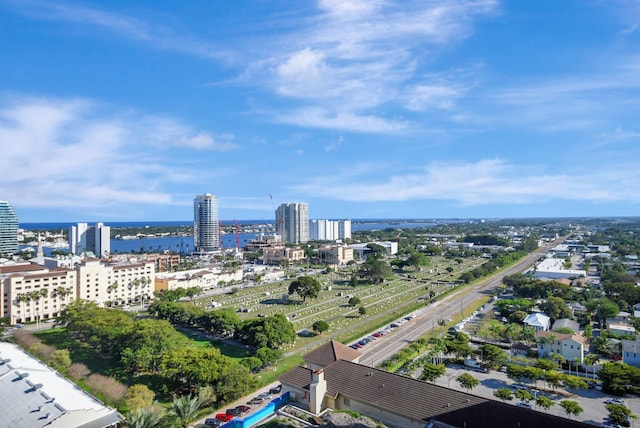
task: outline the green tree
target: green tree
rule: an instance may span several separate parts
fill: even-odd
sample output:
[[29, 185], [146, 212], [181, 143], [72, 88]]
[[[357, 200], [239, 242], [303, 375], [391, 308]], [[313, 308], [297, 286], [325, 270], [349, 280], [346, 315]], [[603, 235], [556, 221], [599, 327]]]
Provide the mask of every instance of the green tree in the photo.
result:
[[264, 365], [273, 364], [283, 357], [283, 352], [278, 349], [273, 349], [266, 347], [261, 347], [256, 352], [256, 357], [260, 359]]
[[366, 315], [367, 312], [366, 307], [362, 306], [361, 305], [358, 309], [358, 312], [360, 316], [362, 316]]
[[605, 323], [607, 318], [612, 318], [620, 312], [619, 306], [614, 302], [606, 298], [600, 298], [598, 299], [592, 299], [585, 302], [585, 307], [594, 314], [599, 321], [602, 327], [605, 327]]
[[513, 392], [508, 388], [499, 388], [495, 390], [494, 391], [494, 396], [500, 400], [504, 402], [509, 401], [513, 399]]
[[566, 388], [571, 389], [587, 389], [587, 381], [583, 378], [576, 376], [569, 375], [565, 375], [563, 382]]
[[201, 406], [201, 402], [197, 396], [188, 395], [180, 397], [174, 399], [171, 405], [171, 412], [177, 419], [181, 428], [187, 428], [190, 422], [196, 419], [197, 413]]
[[461, 387], [467, 390], [468, 391], [470, 391], [474, 388], [479, 385], [479, 380], [473, 376], [468, 373], [464, 373], [456, 378]]
[[424, 253], [418, 252], [414, 252], [406, 259], [406, 264], [415, 267], [419, 271], [422, 269], [420, 268], [430, 265], [430, 260]]
[[577, 416], [583, 412], [583, 408], [580, 406], [578, 402], [571, 400], [561, 400], [559, 404], [564, 410], [568, 417], [571, 418], [571, 416]]
[[251, 346], [258, 348], [267, 347], [275, 349], [287, 344], [293, 343], [297, 337], [296, 332], [291, 322], [282, 314], [276, 314], [263, 318], [246, 320], [236, 334], [236, 338]]
[[419, 379], [430, 382], [435, 382], [435, 380], [442, 376], [446, 373], [446, 368], [444, 364], [434, 364], [429, 362], [425, 362], [422, 367], [422, 372]]
[[348, 304], [351, 306], [356, 306], [360, 304], [361, 302], [361, 300], [357, 297], [354, 296], [349, 299]]
[[261, 368], [264, 365], [261, 359], [255, 356], [244, 357], [239, 363], [247, 367], [250, 371], [254, 371]]
[[356, 287], [359, 285], [359, 281], [358, 280], [357, 273], [356, 275], [355, 273], [351, 275], [350, 281], [350, 285], [355, 288]]
[[210, 331], [223, 337], [231, 337], [243, 322], [234, 310], [227, 308], [209, 311], [204, 317], [203, 327], [208, 328]]
[[162, 360], [160, 372], [164, 378], [176, 386], [183, 386], [212, 384], [220, 381], [223, 368], [236, 363], [228, 357], [222, 355], [218, 349], [214, 348], [196, 348], [192, 346], [172, 349], [164, 353]]
[[638, 384], [640, 383], [640, 369], [618, 362], [608, 362], [603, 364], [601, 369], [598, 372], [598, 377], [602, 382], [603, 390], [606, 392], [617, 395], [625, 395], [627, 390], [627, 385]]
[[554, 370], [557, 368], [557, 364], [552, 361], [548, 359], [547, 359], [540, 358], [535, 360], [534, 365], [534, 366], [543, 370]]
[[612, 423], [628, 427], [630, 419], [637, 419], [637, 416], [631, 412], [631, 410], [626, 406], [622, 404], [614, 403], [609, 403], [605, 405], [605, 407], [609, 414], [609, 418]]
[[553, 319], [555, 320], [563, 318], [567, 318], [571, 316], [571, 313], [564, 299], [560, 297], [553, 296], [549, 296], [547, 299], [539, 304], [540, 309]]
[[172, 349], [189, 346], [190, 342], [185, 336], [175, 330], [175, 329], [168, 321], [151, 319], [141, 319], [134, 323], [130, 331], [122, 336], [119, 340], [123, 347], [121, 354], [121, 361], [125, 369], [132, 372], [157, 373], [162, 359], [165, 352]]
[[313, 323], [312, 327], [313, 331], [318, 333], [321, 334], [329, 329], [329, 325], [326, 321], [322, 320], [318, 320]]
[[534, 396], [527, 390], [525, 389], [517, 389], [514, 394], [516, 398], [520, 399], [520, 400], [528, 403], [530, 401], [534, 400]]
[[379, 259], [385, 256], [386, 254], [386, 249], [382, 246], [378, 244], [374, 243], [370, 243], [365, 246], [367, 247], [369, 251], [367, 253], [367, 259]]
[[142, 384], [134, 384], [128, 388], [127, 392], [124, 398], [125, 405], [131, 412], [135, 412], [137, 410], [149, 407], [152, 405], [155, 397], [155, 393], [146, 385]]
[[495, 345], [489, 344], [485, 344], [480, 347], [483, 361], [490, 367], [495, 368], [503, 365], [507, 362], [508, 354], [504, 350], [499, 347]]
[[359, 271], [362, 278], [365, 278], [372, 283], [379, 283], [383, 282], [385, 278], [391, 277], [393, 274], [390, 265], [383, 260], [375, 259], [369, 259], [364, 263], [362, 264]]
[[536, 399], [536, 404], [547, 412], [549, 408], [550, 408], [555, 404], [553, 400], [543, 395], [539, 395]]
[[313, 277], [309, 276], [303, 276], [290, 283], [288, 290], [289, 295], [296, 293], [305, 301], [307, 297], [312, 298], [316, 298], [321, 290], [321, 285], [318, 280]]
[[549, 370], [544, 373], [544, 379], [547, 384], [551, 386], [553, 390], [555, 390], [559, 387], [561, 383], [564, 378], [564, 374], [561, 373], [555, 370]]

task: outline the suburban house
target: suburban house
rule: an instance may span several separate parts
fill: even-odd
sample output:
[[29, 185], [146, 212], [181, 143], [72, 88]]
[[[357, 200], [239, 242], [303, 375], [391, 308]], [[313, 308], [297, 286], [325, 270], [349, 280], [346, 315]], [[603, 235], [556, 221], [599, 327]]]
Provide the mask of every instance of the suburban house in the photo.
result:
[[571, 329], [574, 333], [578, 333], [580, 330], [580, 326], [578, 322], [571, 320], [567, 318], [563, 318], [555, 321], [553, 325], [553, 330], [557, 330], [563, 328], [567, 328]]
[[527, 315], [523, 321], [525, 326], [533, 327], [537, 331], [545, 331], [549, 330], [550, 324], [550, 317], [542, 313], [537, 312]]
[[546, 331], [537, 331], [538, 345], [538, 355], [542, 358], [550, 358], [552, 354], [560, 354], [566, 361], [584, 363], [584, 350], [585, 344], [584, 337], [578, 334], [570, 334]]
[[99, 428], [117, 428], [121, 426], [124, 418], [116, 409], [108, 407], [94, 397], [86, 393], [79, 387], [66, 379], [57, 372], [26, 353], [15, 344], [0, 342], [0, 411], [0, 426], [28, 428], [44, 427], [51, 428], [84, 427]]
[[519, 426], [523, 428], [556, 426], [571, 427], [587, 427], [587, 424], [458, 391], [402, 375], [391, 373], [358, 363], [359, 353], [337, 342], [330, 342], [305, 355], [306, 366], [299, 366], [282, 375], [279, 379], [283, 387], [283, 392], [288, 392], [292, 404], [316, 414], [328, 409], [350, 409], [394, 427], [410, 428], [457, 427], [464, 428], [486, 427], [489, 420], [494, 428]]
[[622, 340], [622, 361], [627, 364], [637, 367], [640, 367], [640, 339], [636, 338], [635, 340]]
[[607, 329], [611, 334], [624, 336], [625, 335], [636, 335], [636, 330], [632, 325], [631, 314], [627, 312], [620, 312], [613, 318], [607, 318], [606, 323]]
[[567, 304], [567, 305], [571, 312], [574, 317], [578, 315], [586, 314], [587, 312], [587, 308], [582, 304], [578, 302], [571, 302]]

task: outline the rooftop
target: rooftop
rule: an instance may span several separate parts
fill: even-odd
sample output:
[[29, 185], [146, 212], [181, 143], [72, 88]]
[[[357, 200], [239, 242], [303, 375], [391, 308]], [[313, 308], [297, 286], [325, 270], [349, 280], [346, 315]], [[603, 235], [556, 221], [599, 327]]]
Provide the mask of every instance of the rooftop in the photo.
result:
[[0, 409], [0, 426], [15, 427], [82, 426], [69, 421], [74, 420], [84, 425], [97, 419], [105, 419], [113, 422], [100, 425], [89, 425], [93, 427], [106, 427], [122, 419], [115, 409], [109, 408], [55, 371], [26, 353], [15, 344], [0, 342]]

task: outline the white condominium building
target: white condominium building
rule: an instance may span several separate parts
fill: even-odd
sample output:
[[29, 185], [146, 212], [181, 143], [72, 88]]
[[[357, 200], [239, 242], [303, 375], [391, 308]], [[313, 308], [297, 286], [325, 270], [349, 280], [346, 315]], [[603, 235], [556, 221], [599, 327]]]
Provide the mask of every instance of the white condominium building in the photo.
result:
[[309, 233], [308, 204], [304, 203], [291, 203], [280, 205], [276, 211], [276, 226], [277, 232], [285, 243], [304, 243], [309, 241]]
[[219, 227], [218, 206], [217, 197], [208, 193], [203, 195], [198, 195], [194, 200], [194, 248], [197, 253], [211, 253], [219, 250]]
[[99, 222], [94, 226], [90, 226], [86, 223], [79, 223], [75, 226], [71, 226], [69, 232], [69, 249], [72, 254], [78, 255], [90, 252], [97, 258], [110, 254], [110, 227]]
[[351, 239], [351, 220], [341, 220], [337, 221], [329, 220], [310, 220], [309, 225], [309, 236], [310, 240], [329, 241], [333, 241], [341, 239]]

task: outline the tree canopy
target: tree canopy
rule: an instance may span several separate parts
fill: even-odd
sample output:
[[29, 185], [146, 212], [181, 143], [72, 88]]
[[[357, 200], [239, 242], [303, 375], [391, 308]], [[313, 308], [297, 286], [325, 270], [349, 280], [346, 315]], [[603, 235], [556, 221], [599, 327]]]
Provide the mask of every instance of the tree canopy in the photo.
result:
[[291, 282], [288, 289], [288, 294], [290, 295], [295, 293], [299, 295], [305, 302], [307, 297], [312, 298], [316, 298], [321, 290], [321, 285], [317, 279], [313, 277], [309, 276], [303, 276]]
[[393, 273], [389, 264], [382, 260], [372, 258], [367, 260], [366, 262], [362, 264], [359, 271], [359, 275], [372, 283], [379, 283], [383, 282], [385, 278], [391, 277]]

